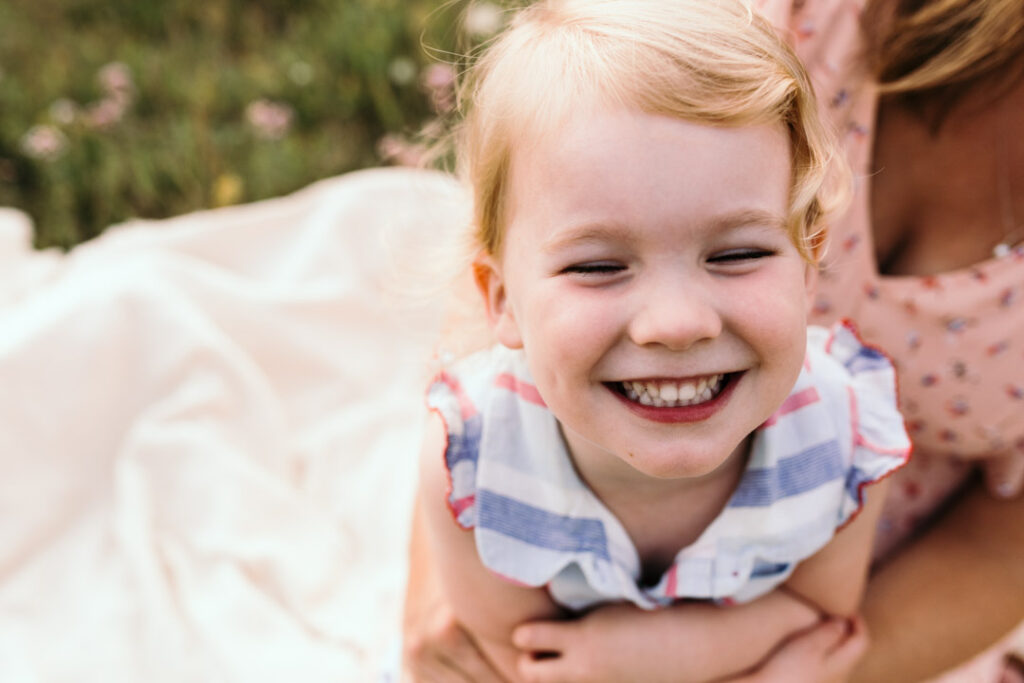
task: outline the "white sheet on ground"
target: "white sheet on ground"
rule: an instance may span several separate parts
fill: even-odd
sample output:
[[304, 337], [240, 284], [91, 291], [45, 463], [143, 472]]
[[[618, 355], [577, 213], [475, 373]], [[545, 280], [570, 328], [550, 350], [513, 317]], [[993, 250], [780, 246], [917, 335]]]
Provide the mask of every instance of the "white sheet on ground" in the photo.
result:
[[398, 622], [424, 385], [439, 321], [437, 297], [406, 298], [399, 283], [403, 265], [429, 258], [430, 245], [465, 224], [464, 197], [453, 179], [437, 174], [390, 169], [362, 172], [320, 183], [282, 199], [117, 228], [65, 255], [30, 250], [30, 225], [19, 212], [0, 210], [0, 661], [0, 680], [7, 682], [372, 681]]

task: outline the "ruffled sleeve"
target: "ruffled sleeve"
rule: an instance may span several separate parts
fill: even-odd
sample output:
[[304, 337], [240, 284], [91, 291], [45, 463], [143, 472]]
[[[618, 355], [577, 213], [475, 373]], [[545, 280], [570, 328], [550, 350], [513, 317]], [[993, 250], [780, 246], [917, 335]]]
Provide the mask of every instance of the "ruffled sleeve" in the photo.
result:
[[427, 389], [427, 405], [441, 416], [445, 426], [446, 444], [444, 455], [446, 468], [449, 476], [449, 490], [447, 503], [457, 524], [464, 529], [470, 529], [476, 526], [476, 477], [482, 429], [482, 418], [457, 377], [447, 372], [441, 372]]
[[849, 375], [849, 413], [852, 457], [846, 474], [844, 498], [840, 509], [839, 526], [843, 526], [854, 518], [864, 503], [864, 488], [870, 484], [881, 480], [907, 463], [911, 450], [911, 444], [898, 404], [896, 373], [891, 361], [883, 352], [864, 343], [859, 337], [852, 323], [845, 321], [833, 325], [824, 344], [825, 351], [845, 368]]

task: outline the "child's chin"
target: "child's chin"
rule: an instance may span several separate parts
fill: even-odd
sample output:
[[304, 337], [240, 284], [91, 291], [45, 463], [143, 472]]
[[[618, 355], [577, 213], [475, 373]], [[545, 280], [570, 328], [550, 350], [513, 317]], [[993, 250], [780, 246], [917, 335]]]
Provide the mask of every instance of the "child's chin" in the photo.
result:
[[651, 452], [647, 453], [635, 451], [623, 459], [635, 469], [648, 477], [665, 480], [690, 479], [698, 479], [706, 477], [715, 473], [729, 460], [729, 456], [723, 457], [721, 452], [705, 454], [702, 458], [700, 453], [694, 453], [693, 449], [688, 449], [685, 455], [680, 455], [678, 451], [666, 453]]

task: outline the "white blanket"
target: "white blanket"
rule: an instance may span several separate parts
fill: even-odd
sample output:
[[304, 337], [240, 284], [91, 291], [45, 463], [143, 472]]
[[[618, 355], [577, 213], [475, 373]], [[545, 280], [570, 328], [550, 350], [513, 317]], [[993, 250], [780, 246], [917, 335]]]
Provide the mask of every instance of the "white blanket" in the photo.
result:
[[284, 199], [119, 227], [65, 255], [30, 250], [30, 225], [21, 213], [0, 209], [0, 681], [11, 682], [372, 681], [398, 626], [424, 385], [439, 323], [441, 289], [416, 292], [405, 275], [433, 262], [432, 248], [465, 225], [464, 196], [448, 176], [393, 169], [362, 172], [320, 183]]

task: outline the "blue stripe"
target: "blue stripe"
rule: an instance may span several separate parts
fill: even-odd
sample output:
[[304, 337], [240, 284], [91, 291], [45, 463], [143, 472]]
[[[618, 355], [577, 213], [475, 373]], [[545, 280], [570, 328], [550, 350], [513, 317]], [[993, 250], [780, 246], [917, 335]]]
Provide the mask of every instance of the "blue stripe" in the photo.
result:
[[751, 578], [762, 578], [781, 574], [787, 571], [792, 566], [788, 563], [765, 563], [758, 561], [752, 570], [751, 574]]
[[475, 464], [478, 460], [482, 430], [482, 415], [478, 413], [463, 423], [463, 431], [459, 433], [448, 432], [448, 445], [445, 455], [448, 469], [452, 470], [459, 461], [467, 460]]
[[873, 481], [877, 478], [854, 466], [847, 475], [846, 486], [847, 495], [854, 501], [860, 503], [859, 492], [860, 487], [863, 483]]
[[761, 469], [747, 469], [729, 503], [729, 507], [766, 507], [784, 498], [812, 490], [828, 482], [842, 477], [844, 473], [839, 445], [836, 440], [829, 440], [781, 460], [776, 467]]
[[555, 551], [573, 553], [579, 552], [592, 553], [610, 562], [610, 558], [603, 523], [598, 519], [569, 517], [555, 514], [484, 489], [478, 489], [476, 498], [477, 524], [479, 528], [491, 530], [535, 546]]
[[855, 375], [865, 371], [884, 370], [891, 369], [891, 364], [887, 357], [878, 351], [867, 347], [861, 347], [855, 355], [846, 360], [844, 364], [851, 374]]

